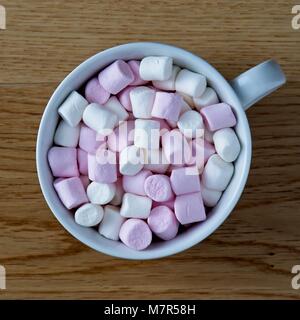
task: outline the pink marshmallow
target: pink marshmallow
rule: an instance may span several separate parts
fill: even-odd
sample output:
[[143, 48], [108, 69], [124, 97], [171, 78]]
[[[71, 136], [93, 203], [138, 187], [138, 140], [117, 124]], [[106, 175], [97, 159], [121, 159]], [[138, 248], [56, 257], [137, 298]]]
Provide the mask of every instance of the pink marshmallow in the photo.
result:
[[119, 235], [121, 241], [127, 246], [135, 250], [142, 250], [146, 248], [151, 244], [152, 238], [152, 233], [147, 223], [140, 219], [137, 219], [133, 218], [126, 221], [125, 221], [121, 227]]
[[170, 240], [174, 238], [177, 234], [179, 226], [179, 223], [176, 218], [173, 212], [166, 206], [159, 206], [151, 210], [150, 214], [147, 220], [149, 226], [153, 233], [157, 235], [160, 238], [164, 240]]
[[77, 148], [61, 147], [52, 147], [48, 153], [48, 159], [51, 170], [54, 177], [61, 177], [65, 178], [70, 177], [78, 177], [79, 175], [78, 167], [77, 162]]
[[162, 145], [163, 151], [168, 162], [174, 165], [182, 165], [190, 162], [191, 156], [191, 149], [186, 139], [178, 129], [174, 129], [170, 131], [165, 133], [162, 137]]
[[105, 137], [88, 127], [84, 125], [82, 125], [80, 130], [79, 145], [80, 148], [88, 153], [95, 154], [99, 148], [105, 148], [106, 144], [106, 137]]
[[129, 65], [125, 61], [121, 60], [117, 60], [100, 72], [98, 77], [100, 85], [108, 92], [114, 95], [118, 93], [134, 81], [134, 75]]
[[128, 193], [132, 193], [137, 195], [146, 196], [144, 189], [145, 180], [151, 175], [152, 175], [152, 172], [148, 170], [143, 170], [133, 176], [124, 175], [123, 178], [123, 187], [124, 191]]
[[164, 119], [177, 122], [182, 108], [183, 101], [181, 96], [175, 93], [161, 92], [157, 92], [155, 96], [155, 98], [151, 115], [158, 118]]
[[109, 149], [115, 152], [120, 152], [128, 146], [132, 145], [134, 141], [134, 132], [135, 122], [132, 120], [128, 121], [126, 121], [122, 123], [108, 136], [107, 140], [107, 144]]
[[223, 128], [232, 127], [236, 125], [236, 119], [234, 114], [231, 108], [228, 104], [224, 103], [221, 103], [213, 105], [201, 108], [200, 112], [204, 119], [205, 124], [208, 128], [211, 131], [215, 131]]
[[[198, 170], [194, 168], [188, 168], [185, 167], [181, 168], [173, 169], [170, 177], [171, 185], [173, 190], [176, 195], [181, 195], [190, 193], [199, 192], [201, 191], [200, 182], [200, 178], [198, 172]], [[196, 170], [191, 170], [191, 169], [195, 169]]]
[[102, 149], [97, 151], [96, 158], [96, 163], [93, 163], [92, 167], [94, 171], [92, 174], [96, 182], [103, 183], [113, 183], [117, 181], [117, 163], [116, 154], [113, 152], [109, 150]]
[[84, 175], [88, 175], [88, 156], [87, 152], [83, 150], [78, 148], [77, 151], [77, 156], [78, 166], [80, 174]]
[[102, 104], [106, 103], [110, 96], [110, 93], [108, 92], [101, 86], [97, 77], [94, 78], [93, 78], [86, 84], [85, 91], [85, 96], [86, 98], [89, 103], [97, 103], [101, 105]]
[[206, 219], [205, 209], [203, 203], [202, 197], [201, 196], [201, 192], [196, 192], [198, 193], [193, 193], [181, 195], [176, 197], [174, 205], [175, 213], [177, 220], [182, 224], [188, 224], [190, 223], [202, 221]]
[[60, 199], [66, 208], [69, 209], [75, 208], [79, 206], [84, 203], [88, 203], [88, 200], [84, 187], [80, 178], [78, 177], [72, 177], [74, 178], [62, 179], [61, 179], [54, 181], [54, 187]]
[[140, 61], [136, 60], [131, 60], [127, 62], [131, 69], [134, 75], [134, 80], [130, 85], [132, 86], [143, 85], [147, 83], [147, 81], [146, 81], [141, 78], [139, 73]]
[[146, 195], [153, 200], [157, 202], [164, 202], [169, 200], [173, 198], [173, 194], [170, 182], [170, 178], [168, 176], [160, 174], [155, 174], [157, 175], [152, 175], [148, 177], [145, 181], [144, 188]]

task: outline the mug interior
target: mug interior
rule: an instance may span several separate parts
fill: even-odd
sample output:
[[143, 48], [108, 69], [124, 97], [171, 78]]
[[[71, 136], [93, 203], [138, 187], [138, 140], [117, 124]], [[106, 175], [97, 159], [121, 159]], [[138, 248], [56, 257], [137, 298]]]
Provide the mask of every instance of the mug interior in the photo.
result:
[[[127, 44], [111, 48], [99, 53], [85, 61], [66, 77], [58, 87], [50, 99], [42, 117], [38, 134], [36, 155], [38, 175], [42, 191], [49, 207], [60, 222], [74, 237], [95, 250], [117, 257], [129, 259], [154, 259], [178, 253], [200, 242], [218, 228], [230, 213], [236, 204], [244, 188], [249, 171], [251, 156], [251, 139], [249, 125], [244, 111], [232, 88], [219, 72], [204, 60], [188, 51], [173, 46], [157, 43], [140, 42]], [[53, 137], [59, 118], [57, 109], [71, 91], [79, 89], [87, 80], [104, 67], [117, 59], [129, 60], [142, 58], [150, 55], [159, 55], [170, 56], [174, 59], [174, 63], [180, 66], [205, 75], [210, 86], [215, 89], [221, 100], [232, 106], [237, 118], [237, 124], [235, 128], [241, 144], [241, 152], [235, 163], [235, 171], [231, 181], [218, 203], [210, 212], [206, 220], [195, 224], [170, 241], [162, 241], [151, 244], [145, 251], [134, 251], [118, 241], [109, 240], [103, 237], [95, 229], [82, 227], [76, 224], [72, 213], [63, 206], [53, 187], [53, 178], [47, 160], [47, 153], [53, 142]]]

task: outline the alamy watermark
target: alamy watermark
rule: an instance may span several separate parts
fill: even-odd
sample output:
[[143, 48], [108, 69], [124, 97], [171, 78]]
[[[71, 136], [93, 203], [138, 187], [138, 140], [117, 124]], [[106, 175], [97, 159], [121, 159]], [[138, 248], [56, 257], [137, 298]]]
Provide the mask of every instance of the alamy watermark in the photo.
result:
[[296, 5], [292, 7], [291, 13], [294, 15], [291, 21], [291, 25], [294, 30], [299, 30], [300, 28], [300, 4], [298, 5]]
[[4, 266], [0, 265], [0, 290], [5, 290], [6, 288], [6, 270]]
[[298, 290], [300, 289], [300, 265], [294, 265], [292, 268], [291, 273], [296, 275], [292, 278], [291, 282], [291, 285], [293, 289]]
[[2, 5], [0, 5], [0, 29], [4, 30], [5, 28], [6, 30], [6, 10], [4, 6]]

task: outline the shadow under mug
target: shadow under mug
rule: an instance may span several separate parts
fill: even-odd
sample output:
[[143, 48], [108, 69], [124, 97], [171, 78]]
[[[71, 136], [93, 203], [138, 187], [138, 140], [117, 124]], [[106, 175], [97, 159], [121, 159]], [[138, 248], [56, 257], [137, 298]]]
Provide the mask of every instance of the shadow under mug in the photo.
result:
[[[125, 44], [108, 49], [93, 56], [82, 63], [63, 80], [53, 94], [48, 103], [41, 120], [37, 140], [36, 156], [38, 177], [42, 191], [48, 205], [61, 224], [76, 238], [88, 246], [98, 251], [112, 256], [129, 259], [153, 259], [168, 256], [185, 250], [200, 242], [216, 230], [230, 214], [237, 203], [243, 191], [248, 176], [251, 160], [251, 136], [248, 122], [245, 111], [250, 106], [285, 83], [285, 77], [279, 65], [273, 60], [266, 61], [247, 71], [229, 82], [212, 66], [200, 57], [186, 50], [166, 44], [147, 42], [138, 42]], [[230, 183], [218, 203], [210, 212], [204, 222], [196, 223], [172, 240], [153, 243], [146, 249], [142, 251], [134, 251], [118, 241], [112, 241], [101, 236], [95, 229], [82, 227], [76, 224], [72, 213], [63, 206], [53, 187], [53, 178], [47, 160], [47, 153], [53, 142], [54, 133], [59, 119], [57, 109], [65, 99], [73, 90], [77, 90], [90, 78], [106, 66], [118, 59], [128, 60], [135, 59], [141, 59], [146, 56], [169, 56], [173, 58], [175, 64], [206, 76], [208, 85], [216, 91], [221, 101], [225, 102], [231, 105], [237, 118], [235, 129], [241, 144], [241, 152], [235, 163], [235, 171]]]

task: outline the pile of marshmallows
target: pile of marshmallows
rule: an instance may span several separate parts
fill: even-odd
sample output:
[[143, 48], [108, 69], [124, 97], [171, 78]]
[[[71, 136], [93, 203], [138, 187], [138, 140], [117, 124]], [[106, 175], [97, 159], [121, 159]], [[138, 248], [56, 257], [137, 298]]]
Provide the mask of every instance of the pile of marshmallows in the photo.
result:
[[54, 145], [49, 149], [48, 160], [54, 178], [54, 188], [66, 209], [75, 209], [75, 222], [84, 227], [96, 227], [100, 234], [111, 240], [120, 240], [129, 247], [136, 250], [143, 250], [151, 244], [153, 234], [164, 240], [170, 240], [176, 236], [180, 225], [188, 226], [192, 223], [206, 220], [206, 209], [216, 205], [231, 179], [234, 169], [232, 162], [236, 160], [240, 151], [240, 143], [232, 127], [236, 125], [236, 117], [227, 103], [220, 103], [215, 91], [207, 86], [206, 79], [203, 75], [173, 65], [173, 58], [160, 56], [149, 56], [140, 61], [134, 60], [129, 61], [117, 60], [101, 71], [98, 75], [86, 83], [84, 97], [74, 90], [59, 108], [58, 112], [62, 119], [59, 123], [54, 138]]

